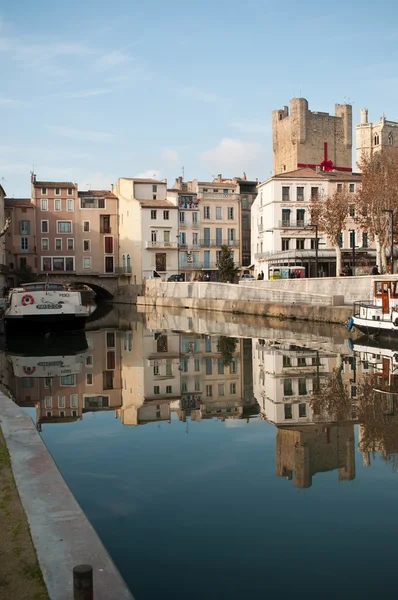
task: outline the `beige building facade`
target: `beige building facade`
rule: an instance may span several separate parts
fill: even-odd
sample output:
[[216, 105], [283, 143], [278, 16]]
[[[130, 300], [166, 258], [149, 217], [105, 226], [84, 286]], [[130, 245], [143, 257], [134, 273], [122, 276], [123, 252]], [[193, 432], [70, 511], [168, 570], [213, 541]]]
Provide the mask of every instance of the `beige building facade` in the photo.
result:
[[178, 273], [178, 209], [175, 201], [167, 200], [167, 182], [149, 179], [129, 178], [119, 178], [117, 182], [113, 187], [113, 192], [119, 200], [119, 231], [120, 249], [119, 266], [130, 278], [128, 282], [134, 284], [141, 284], [145, 278], [160, 277], [165, 280], [170, 276]]
[[362, 156], [371, 157], [376, 153], [381, 151], [384, 148], [398, 148], [398, 122], [385, 119], [384, 112], [379, 121], [371, 122], [368, 121], [368, 110], [365, 108], [360, 111], [360, 122], [356, 127], [356, 158], [358, 169], [360, 169], [360, 161]]
[[335, 116], [325, 112], [314, 112], [309, 110], [307, 100], [303, 98], [293, 98], [290, 102], [290, 109], [286, 106], [279, 110], [272, 111], [272, 120], [273, 151], [274, 159], [274, 175], [285, 172], [293, 171], [298, 168], [307, 167], [314, 168], [319, 167], [323, 170], [336, 170], [346, 172], [352, 172], [352, 106], [347, 104], [335, 104]]
[[8, 270], [7, 285], [12, 286], [17, 284], [18, 273], [23, 277], [22, 273], [36, 273], [38, 264], [37, 257], [36, 208], [30, 198], [11, 198], [5, 200], [5, 217], [11, 219], [11, 224], [5, 236], [5, 259]]

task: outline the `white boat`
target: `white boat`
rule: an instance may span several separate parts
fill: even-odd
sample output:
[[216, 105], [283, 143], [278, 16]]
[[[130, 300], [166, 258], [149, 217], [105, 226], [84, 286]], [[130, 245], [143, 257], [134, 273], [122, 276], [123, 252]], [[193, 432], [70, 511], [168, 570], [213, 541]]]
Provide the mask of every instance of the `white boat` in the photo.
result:
[[88, 315], [88, 309], [83, 305], [80, 292], [70, 290], [64, 285], [60, 283], [38, 282], [24, 284], [10, 291], [7, 301], [7, 306], [4, 313], [6, 335], [21, 333], [31, 333], [37, 331], [74, 331], [83, 329]]
[[369, 336], [376, 337], [396, 337], [398, 340], [398, 280], [374, 280], [373, 301], [359, 301], [354, 303], [353, 308], [353, 315], [348, 322], [348, 329], [350, 330], [354, 327]]

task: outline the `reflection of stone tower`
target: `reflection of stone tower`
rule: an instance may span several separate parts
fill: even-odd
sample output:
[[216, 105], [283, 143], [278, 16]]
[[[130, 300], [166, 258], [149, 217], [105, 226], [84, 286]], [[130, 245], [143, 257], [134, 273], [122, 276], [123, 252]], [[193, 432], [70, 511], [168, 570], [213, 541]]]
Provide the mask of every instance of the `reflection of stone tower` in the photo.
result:
[[368, 122], [368, 109], [361, 109], [360, 123], [356, 127], [356, 159], [358, 163], [363, 155], [371, 156], [385, 148], [398, 148], [398, 122], [385, 120], [384, 113], [379, 121], [373, 122]]
[[276, 472], [278, 476], [290, 478], [294, 475], [294, 486], [301, 488], [311, 487], [313, 474], [338, 469], [338, 480], [353, 480], [355, 476], [354, 424], [346, 424], [333, 426], [317, 425], [300, 429], [277, 428], [276, 441]]
[[335, 104], [335, 117], [323, 112], [311, 112], [308, 108], [308, 101], [303, 98], [293, 98], [290, 103], [290, 116], [289, 109], [286, 105], [280, 110], [273, 111], [272, 118], [274, 165], [274, 174], [292, 171], [301, 167], [320, 168], [324, 170], [352, 171], [352, 105]]

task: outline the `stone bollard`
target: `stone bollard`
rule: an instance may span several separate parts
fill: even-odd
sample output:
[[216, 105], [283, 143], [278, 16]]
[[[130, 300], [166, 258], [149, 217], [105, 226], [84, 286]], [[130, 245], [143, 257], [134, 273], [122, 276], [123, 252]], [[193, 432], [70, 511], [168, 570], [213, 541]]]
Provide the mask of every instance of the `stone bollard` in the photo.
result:
[[73, 599], [76, 600], [94, 600], [93, 583], [93, 569], [91, 565], [78, 565], [73, 568], [73, 590], [74, 594]]

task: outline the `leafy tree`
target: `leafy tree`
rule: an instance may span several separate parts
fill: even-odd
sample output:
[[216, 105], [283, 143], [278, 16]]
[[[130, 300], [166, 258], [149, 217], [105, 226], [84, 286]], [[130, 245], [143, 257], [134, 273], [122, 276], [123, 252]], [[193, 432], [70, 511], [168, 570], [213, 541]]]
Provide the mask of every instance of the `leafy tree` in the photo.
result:
[[227, 245], [223, 245], [221, 248], [221, 252], [218, 264], [219, 276], [221, 282], [226, 282], [233, 283], [237, 277], [238, 269], [234, 266], [234, 262], [233, 253]]
[[233, 354], [236, 352], [237, 339], [224, 336], [220, 336], [218, 341], [217, 348], [218, 352], [220, 352], [223, 358], [224, 366], [228, 366], [231, 362], [233, 358]]
[[391, 240], [390, 217], [385, 210], [393, 210], [394, 222], [397, 223], [398, 215], [398, 150], [390, 148], [371, 156], [363, 155], [358, 163], [362, 176], [362, 185], [357, 194], [357, 222], [369, 233], [370, 239], [374, 240], [376, 248], [377, 258], [376, 262], [381, 268], [382, 272], [386, 272], [386, 249], [389, 245]]
[[349, 214], [350, 202], [352, 202], [352, 194], [350, 195], [345, 185], [341, 190], [335, 190], [332, 195], [324, 199], [311, 198], [310, 209], [311, 222], [318, 225], [318, 231], [325, 234], [329, 242], [334, 248], [336, 252], [336, 276], [340, 276], [342, 271], [341, 234], [345, 227]]
[[29, 283], [37, 281], [37, 276], [34, 272], [33, 274], [31, 267], [27, 266], [21, 268], [17, 270], [16, 269], [17, 283], [19, 285], [25, 283]]

